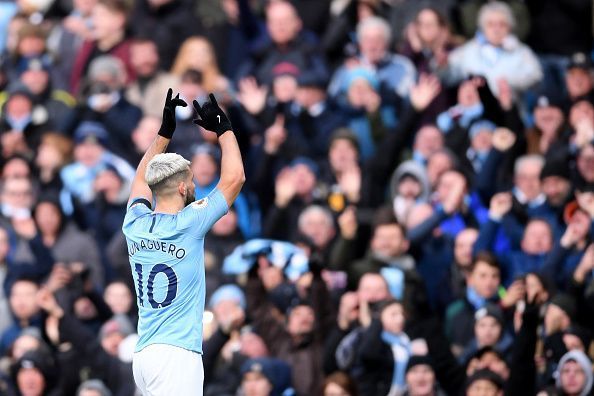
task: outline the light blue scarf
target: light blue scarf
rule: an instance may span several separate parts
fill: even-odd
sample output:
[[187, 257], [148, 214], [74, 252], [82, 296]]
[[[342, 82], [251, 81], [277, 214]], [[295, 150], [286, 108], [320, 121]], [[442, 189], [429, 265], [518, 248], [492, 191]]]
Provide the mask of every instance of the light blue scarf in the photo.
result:
[[405, 376], [407, 363], [411, 354], [410, 345], [410, 340], [405, 333], [395, 334], [386, 331], [382, 331], [381, 336], [382, 340], [388, 344], [389, 344], [392, 350], [394, 361], [394, 368], [391, 387], [389, 395], [395, 394], [406, 386]]

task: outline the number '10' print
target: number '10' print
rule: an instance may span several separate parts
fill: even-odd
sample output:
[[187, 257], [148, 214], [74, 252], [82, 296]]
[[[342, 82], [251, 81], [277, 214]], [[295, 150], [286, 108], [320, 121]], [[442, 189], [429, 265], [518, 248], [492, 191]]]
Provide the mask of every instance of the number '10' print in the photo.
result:
[[[164, 264], [157, 264], [152, 267], [149, 275], [146, 287], [148, 300], [152, 308], [163, 308], [169, 306], [175, 298], [177, 294], [177, 276], [174, 270], [170, 267]], [[163, 301], [159, 302], [154, 299], [154, 282], [155, 278], [160, 272], [166, 275], [168, 279], [167, 293]], [[137, 287], [137, 293], [139, 304], [140, 306], [144, 307], [144, 300], [143, 302], [144, 293], [143, 274], [142, 270], [143, 268], [141, 264], [135, 264], [135, 270], [138, 276]]]

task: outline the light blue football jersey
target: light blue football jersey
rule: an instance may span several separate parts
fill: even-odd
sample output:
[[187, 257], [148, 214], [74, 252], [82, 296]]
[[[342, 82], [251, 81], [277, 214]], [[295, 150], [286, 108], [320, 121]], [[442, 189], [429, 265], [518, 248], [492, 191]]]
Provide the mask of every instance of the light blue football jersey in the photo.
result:
[[143, 203], [135, 201], [131, 204], [126, 214], [122, 228], [127, 241], [129, 258], [136, 290], [139, 313], [138, 332], [139, 338], [136, 348], [137, 352], [152, 344], [167, 344], [202, 353], [202, 321], [205, 299], [204, 237], [215, 222], [227, 212], [228, 206], [223, 194], [215, 188], [208, 196], [189, 205], [176, 214], [155, 213]]

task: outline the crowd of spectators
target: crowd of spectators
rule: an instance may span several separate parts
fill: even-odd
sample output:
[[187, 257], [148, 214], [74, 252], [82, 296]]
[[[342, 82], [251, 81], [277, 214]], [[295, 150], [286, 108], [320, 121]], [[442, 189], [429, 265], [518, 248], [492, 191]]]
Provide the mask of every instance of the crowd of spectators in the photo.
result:
[[[0, 387], [0, 396], [135, 396], [131, 362], [136, 340], [136, 295], [121, 227], [135, 167], [158, 131], [165, 94], [170, 87], [189, 103], [213, 92], [229, 114], [240, 143], [248, 182], [228, 214], [216, 223], [205, 240], [206, 308], [204, 319], [205, 396], [284, 396], [593, 395], [594, 275], [594, 99], [592, 1], [588, 0], [134, 0], [0, 0]], [[169, 149], [191, 160], [197, 199], [205, 197], [218, 181], [220, 154], [215, 135], [192, 124], [192, 106], [176, 109], [177, 129]]]

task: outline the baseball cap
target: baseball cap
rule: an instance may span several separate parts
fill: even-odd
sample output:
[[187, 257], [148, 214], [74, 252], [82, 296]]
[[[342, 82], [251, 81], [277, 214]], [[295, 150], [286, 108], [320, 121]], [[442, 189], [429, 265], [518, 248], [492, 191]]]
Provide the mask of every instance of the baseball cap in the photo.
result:
[[491, 317], [495, 318], [500, 325], [504, 325], [504, 319], [502, 309], [497, 306], [492, 304], [488, 304], [476, 311], [475, 316], [475, 322], [476, 322], [483, 318], [487, 317]]
[[577, 310], [575, 299], [569, 295], [564, 293], [558, 293], [551, 299], [550, 304], [551, 304], [556, 306], [563, 310], [569, 317], [571, 319], [575, 318]]
[[281, 76], [286, 75], [292, 76], [297, 78], [300, 74], [300, 70], [298, 66], [290, 62], [284, 61], [276, 64], [272, 69], [272, 73], [273, 77], [277, 77]]
[[304, 72], [299, 74], [297, 81], [298, 85], [302, 87], [315, 87], [320, 88], [325, 90], [328, 83], [326, 79], [312, 72]]
[[492, 122], [491, 121], [482, 119], [483, 120], [478, 120], [474, 122], [471, 126], [469, 130], [469, 136], [472, 138], [477, 135], [480, 131], [486, 130], [490, 132], [493, 132], [496, 128], [497, 126]]
[[307, 166], [312, 173], [317, 176], [319, 171], [319, 168], [317, 164], [313, 160], [309, 158], [304, 156], [301, 156], [296, 158], [288, 165], [292, 168], [299, 165], [303, 165]]
[[283, 361], [275, 358], [254, 358], [246, 361], [244, 363], [241, 367], [241, 373], [242, 377], [248, 373], [259, 373], [266, 377], [273, 386], [270, 396], [277, 396], [284, 395], [291, 387], [291, 369], [289, 365]]
[[556, 107], [561, 108], [561, 104], [559, 103], [551, 97], [544, 95], [542, 95], [537, 98], [536, 105], [537, 108]]
[[244, 292], [236, 285], [232, 284], [227, 284], [219, 287], [212, 295], [209, 301], [209, 305], [211, 308], [215, 306], [219, 303], [223, 301], [235, 301], [242, 309], [246, 310], [246, 300]]
[[49, 72], [51, 67], [50, 61], [48, 57], [40, 56], [34, 56], [32, 57], [25, 57], [20, 60], [18, 64], [17, 71], [19, 75], [27, 71], [44, 71]]
[[108, 133], [103, 124], [93, 121], [82, 121], [76, 129], [74, 133], [74, 140], [75, 144], [79, 144], [85, 142], [90, 142], [99, 144], [106, 147], [108, 140]]
[[407, 372], [414, 367], [418, 365], [425, 365], [429, 366], [433, 370], [434, 370], [432, 358], [428, 355], [412, 355], [407, 362], [406, 371]]
[[490, 382], [494, 385], [500, 390], [503, 389], [504, 383], [503, 379], [499, 375], [492, 371], [488, 369], [481, 369], [476, 371], [467, 379], [466, 388], [467, 389], [475, 382], [481, 380], [485, 380]]
[[592, 68], [592, 62], [590, 58], [584, 53], [578, 52], [579, 53], [575, 53], [571, 56], [570, 61], [568, 65], [568, 70], [575, 68], [579, 68], [588, 71]]

